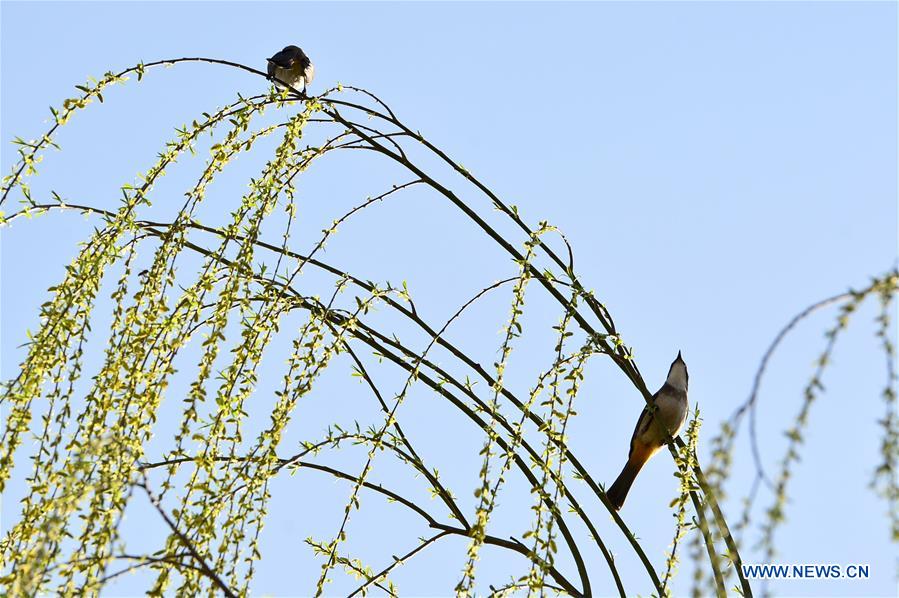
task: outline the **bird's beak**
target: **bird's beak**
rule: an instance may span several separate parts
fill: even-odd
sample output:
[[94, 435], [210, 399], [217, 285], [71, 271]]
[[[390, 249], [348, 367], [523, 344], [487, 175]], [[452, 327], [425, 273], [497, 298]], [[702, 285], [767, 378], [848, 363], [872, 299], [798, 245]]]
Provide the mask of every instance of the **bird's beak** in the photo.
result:
[[677, 356], [676, 361], [683, 361], [681, 354], [681, 351], [679, 351]]

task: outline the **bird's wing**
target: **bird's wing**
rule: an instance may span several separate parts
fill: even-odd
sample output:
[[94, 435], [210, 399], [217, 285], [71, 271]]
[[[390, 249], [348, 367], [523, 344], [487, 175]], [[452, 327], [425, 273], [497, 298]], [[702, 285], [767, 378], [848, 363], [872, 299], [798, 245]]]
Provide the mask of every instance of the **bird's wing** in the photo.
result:
[[297, 53], [287, 50], [282, 50], [271, 57], [268, 60], [269, 65], [287, 69], [291, 68], [294, 64], [297, 58]]
[[646, 407], [642, 410], [635, 427], [631, 440], [629, 450], [629, 458], [633, 452], [635, 439], [640, 435], [641, 431], [645, 430], [650, 424], [652, 417], [651, 411]]
[[659, 393], [653, 395], [651, 403], [647, 404], [641, 412], [632, 435], [629, 451], [629, 457], [633, 452], [635, 439], [650, 426], [654, 418], [653, 410], [652, 408]]

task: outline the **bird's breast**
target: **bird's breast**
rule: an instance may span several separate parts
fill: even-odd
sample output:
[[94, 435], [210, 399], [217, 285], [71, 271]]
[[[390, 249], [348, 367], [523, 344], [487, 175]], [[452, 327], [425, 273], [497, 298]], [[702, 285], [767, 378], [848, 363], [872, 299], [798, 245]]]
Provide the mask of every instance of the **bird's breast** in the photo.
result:
[[658, 394], [655, 402], [657, 409], [655, 416], [660, 425], [672, 435], [676, 435], [683, 423], [686, 417], [688, 406], [686, 394], [678, 392], [667, 392], [663, 391]]
[[275, 66], [274, 71], [274, 76], [292, 86], [295, 86], [302, 83], [304, 78], [304, 70], [299, 64], [291, 68], [284, 68], [279, 66]]

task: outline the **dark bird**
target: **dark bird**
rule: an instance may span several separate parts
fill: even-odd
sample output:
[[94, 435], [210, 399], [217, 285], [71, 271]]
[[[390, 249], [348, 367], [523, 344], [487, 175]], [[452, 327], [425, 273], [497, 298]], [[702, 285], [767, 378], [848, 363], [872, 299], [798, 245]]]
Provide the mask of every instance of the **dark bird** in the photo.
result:
[[637, 475], [648, 460], [663, 446], [678, 433], [685, 420], [688, 410], [687, 390], [688, 384], [688, 373], [686, 365], [679, 352], [675, 361], [671, 364], [666, 381], [660, 390], [653, 395], [651, 403], [647, 404], [640, 416], [631, 439], [628, 460], [621, 473], [606, 493], [615, 510], [620, 510]]
[[308, 56], [298, 46], [290, 45], [267, 59], [268, 63], [267, 71], [269, 76], [274, 77], [297, 89], [301, 87], [304, 95], [306, 94], [306, 88], [312, 81], [314, 77], [314, 66]]

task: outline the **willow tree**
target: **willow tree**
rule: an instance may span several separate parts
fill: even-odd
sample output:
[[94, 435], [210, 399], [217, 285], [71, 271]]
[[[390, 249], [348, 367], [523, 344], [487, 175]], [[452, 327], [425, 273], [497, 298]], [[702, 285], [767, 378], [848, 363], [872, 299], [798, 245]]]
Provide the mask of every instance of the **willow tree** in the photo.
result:
[[[567, 434], [588, 360], [605, 359], [648, 401], [651, 394], [607, 307], [579, 279], [566, 238], [544, 221], [534, 226], [452, 158], [397, 117], [388, 106], [369, 91], [342, 85], [311, 98], [282, 85], [213, 111], [180, 128], [136, 184], [123, 184], [118, 206], [33, 195], [27, 183], [58, 130], [113, 86], [165, 67], [199, 62], [210, 68], [239, 69], [264, 81], [265, 73], [233, 62], [203, 58], [181, 58], [138, 65], [78, 87], [79, 94], [52, 111], [53, 124], [39, 140], [18, 140], [20, 159], [2, 185], [3, 224], [52, 212], [81, 211], [96, 223], [58, 283], [50, 288], [17, 375], [2, 386], [4, 428], [0, 445], [0, 489], [6, 489], [14, 470], [31, 461], [19, 512], [0, 543], [4, 591], [12, 595], [96, 593], [127, 571], [148, 571], [148, 593], [246, 595], [261, 558], [260, 536], [268, 519], [273, 479], [304, 469], [345, 483], [347, 500], [330, 537], [305, 540], [322, 562], [317, 579], [295, 580], [298, 591], [321, 595], [338, 569], [360, 580], [353, 594], [371, 591], [397, 596], [391, 573], [443, 539], [461, 537], [468, 547], [458, 566], [457, 594], [487, 593], [476, 566], [483, 546], [517, 555], [521, 570], [510, 570], [508, 583], [489, 592], [592, 595], [591, 580], [604, 568], [622, 597], [637, 590], [625, 585], [595, 518], [605, 512], [646, 570], [641, 590], [668, 595], [681, 548], [692, 533], [691, 557], [696, 561], [695, 593], [754, 593], [741, 568], [740, 550], [719, 502], [739, 421], [755, 407], [755, 394], [714, 439], [715, 461], [706, 475], [697, 458], [699, 412], [669, 447], [681, 485], [671, 504], [676, 524], [662, 572], [609, 503], [602, 487], [569, 447]], [[321, 249], [346, 221], [411, 188], [426, 189], [458, 210], [514, 261], [516, 274], [483, 288], [443, 323], [422, 318], [405, 284], [376, 283], [324, 261]], [[329, 156], [360, 149], [393, 166], [407, 177], [375, 192], [332, 222], [303, 254], [294, 248], [298, 180]], [[404, 432], [402, 406], [413, 390], [426, 389], [482, 433], [475, 512], [468, 512]], [[324, 371], [342, 359], [381, 414], [375, 421], [349, 428], [335, 423], [324, 435], [288, 445], [282, 440]], [[407, 552], [367, 564], [345, 550], [353, 518], [363, 517], [365, 496], [380, 495], [423, 521], [433, 534], [410, 542]], [[534, 376], [529, 392], [517, 395], [504, 380], [522, 325], [527, 292], [549, 297], [558, 313], [551, 363]], [[447, 338], [446, 332], [468, 308], [500, 292], [512, 302], [494, 365], [486, 368]], [[210, 185], [238, 156], [258, 151], [260, 140], [271, 135], [277, 140], [260, 173], [233, 205], [225, 225], [204, 224], [196, 217]], [[158, 181], [176, 161], [191, 157], [205, 134], [214, 140], [199, 176], [170, 220], [147, 219]], [[532, 494], [533, 518], [519, 538], [491, 534], [491, 517], [509, 476], [523, 479]], [[810, 309], [843, 303], [838, 327], [829, 333], [828, 352], [850, 312], [869, 295], [882, 298], [882, 344], [892, 365], [887, 316], [898, 278], [892, 271], [861, 291], [837, 296]], [[168, 535], [161, 546], [135, 553], [121, 528], [126, 508], [142, 499]], [[878, 475], [896, 521], [896, 415], [892, 368], [885, 393], [884, 460]], [[427, 481], [435, 502], [423, 503], [371, 478], [374, 462], [387, 458]], [[816, 373], [793, 431], [766, 533], [773, 539], [808, 409], [821, 383]], [[290, 348], [272, 401], [259, 401], [259, 368], [270, 347], [278, 341]], [[147, 449], [159, 429], [158, 413], [166, 401], [181, 406], [177, 427], [164, 435], [161, 452]], [[348, 446], [363, 447], [362, 460], [349, 470], [322, 464], [316, 457]], [[427, 342], [415, 346], [373, 319], [374, 310], [388, 311]], [[88, 341], [106, 288], [113, 307], [100, 349]], [[377, 381], [379, 371], [390, 369], [404, 381], [390, 391]], [[283, 234], [277, 243], [261, 233], [276, 214]], [[573, 481], [586, 484], [589, 504], [573, 492]], [[506, 227], [492, 225], [485, 211], [498, 211]], [[175, 360], [186, 353], [193, 359], [186, 372]], [[258, 124], [266, 111], [277, 113], [274, 124]], [[86, 368], [88, 348], [97, 367]]]

